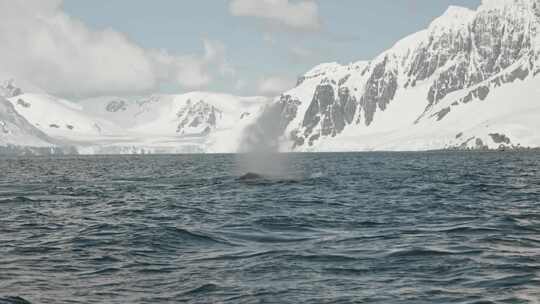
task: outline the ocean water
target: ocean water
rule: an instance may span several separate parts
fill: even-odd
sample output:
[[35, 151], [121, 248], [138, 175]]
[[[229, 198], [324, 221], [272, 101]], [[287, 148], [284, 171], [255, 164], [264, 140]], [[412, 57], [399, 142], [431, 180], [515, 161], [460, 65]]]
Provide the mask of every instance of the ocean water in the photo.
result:
[[65, 157], [57, 158], [0, 158], [0, 303], [367, 303], [540, 303], [540, 152], [490, 153], [433, 152], [417, 153], [302, 154], [286, 155], [287, 175], [282, 177], [241, 180], [238, 159], [234, 155]]

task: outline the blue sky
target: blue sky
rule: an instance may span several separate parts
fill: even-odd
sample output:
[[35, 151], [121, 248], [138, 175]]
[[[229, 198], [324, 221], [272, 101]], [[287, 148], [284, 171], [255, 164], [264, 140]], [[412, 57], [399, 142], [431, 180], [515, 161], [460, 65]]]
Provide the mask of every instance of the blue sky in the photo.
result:
[[[254, 7], [250, 10], [233, 13], [230, 2], [242, 2], [246, 5], [275, 1], [287, 4], [287, 0], [158, 0], [151, 1], [133, 0], [64, 0], [60, 7], [68, 16], [81, 21], [91, 30], [113, 29], [127, 36], [135, 44], [146, 49], [162, 49], [173, 55], [183, 56], [188, 53], [197, 56], [204, 56], [203, 40], [209, 40], [223, 48], [223, 55], [213, 63], [230, 72], [213, 73], [211, 80], [200, 80], [200, 89], [248, 95], [261, 93], [260, 84], [268, 79], [283, 80], [278, 85], [285, 86], [318, 63], [333, 61], [344, 63], [372, 58], [382, 51], [390, 47], [400, 38], [424, 28], [436, 17], [442, 14], [450, 4], [475, 8], [480, 4], [480, 0], [320, 0], [316, 1], [304, 0], [315, 5], [318, 20], [306, 20], [306, 25], [287, 24], [302, 16], [302, 12], [291, 13], [290, 18], [281, 20], [279, 16], [264, 16]], [[193, 88], [170, 83], [159, 87], [165, 92], [183, 92]], [[290, 0], [291, 4], [298, 0]]]

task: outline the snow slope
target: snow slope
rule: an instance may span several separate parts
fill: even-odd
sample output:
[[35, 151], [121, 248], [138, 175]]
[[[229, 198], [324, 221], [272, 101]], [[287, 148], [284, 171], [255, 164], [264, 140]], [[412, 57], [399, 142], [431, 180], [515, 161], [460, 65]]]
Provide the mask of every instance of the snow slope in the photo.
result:
[[235, 152], [241, 139], [242, 129], [256, 118], [258, 110], [269, 100], [262, 97], [240, 97], [223, 94], [200, 92], [195, 92], [182, 95], [158, 95], [129, 99], [109, 97], [87, 100], [76, 103], [44, 94], [22, 94], [9, 99], [14, 108], [33, 125], [44, 133], [65, 144], [77, 146], [79, 152], [87, 154], [100, 153], [121, 153], [125, 154], [142, 153], [195, 153], [218, 152]]
[[60, 146], [56, 141], [34, 126], [18, 113], [15, 108], [5, 97], [14, 97], [22, 93], [21, 89], [14, 86], [12, 81], [9, 81], [0, 86], [0, 154], [48, 154], [69, 153], [73, 151], [69, 148]]
[[3, 97], [0, 97], [0, 146], [14, 145], [38, 147], [49, 147], [53, 146], [51, 142], [52, 141], [48, 136], [31, 125], [27, 120], [17, 113], [11, 103]]
[[42, 94], [23, 94], [9, 99], [12, 104], [19, 113], [39, 129], [50, 136], [63, 141], [93, 141], [108, 136], [121, 133], [121, 128], [106, 120], [91, 115], [91, 114], [84, 112], [81, 106], [75, 103], [48, 95]]
[[104, 98], [87, 100], [80, 102], [84, 109], [92, 114], [109, 120], [124, 127], [127, 135], [132, 138], [123, 142], [91, 147], [83, 152], [87, 153], [100, 153], [104, 151], [111, 153], [165, 153], [201, 153], [236, 152], [245, 126], [253, 122], [260, 108], [270, 100], [263, 97], [240, 97], [231, 95], [205, 92], [193, 92], [180, 95], [157, 95], [132, 99], [118, 98]]

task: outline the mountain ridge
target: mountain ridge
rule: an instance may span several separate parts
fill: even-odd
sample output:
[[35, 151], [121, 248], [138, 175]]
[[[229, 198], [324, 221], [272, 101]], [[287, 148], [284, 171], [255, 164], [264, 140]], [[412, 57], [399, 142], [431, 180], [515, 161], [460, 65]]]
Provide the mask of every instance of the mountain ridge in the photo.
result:
[[17, 89], [12, 80], [5, 83], [2, 90], [15, 110], [35, 128], [47, 136], [44, 142], [52, 146], [59, 144], [77, 146], [78, 153], [203, 153], [244, 151], [246, 137], [260, 136], [259, 141], [279, 142], [279, 151], [290, 152], [402, 150], [477, 149], [517, 149], [525, 147], [540, 147], [540, 125], [537, 118], [540, 114], [540, 10], [540, 0], [484, 0], [476, 10], [452, 5], [424, 29], [403, 38], [371, 60], [359, 61], [344, 65], [334, 62], [318, 64], [298, 78], [296, 86], [272, 100], [262, 97], [240, 97], [227, 94], [199, 92], [174, 95], [158, 94], [139, 98], [101, 97], [75, 103], [45, 94], [29, 94]]
[[[321, 64], [300, 78], [297, 87], [283, 94], [274, 101], [275, 107], [287, 108], [289, 112], [297, 113], [284, 130], [283, 150], [306, 151], [391, 150], [419, 150], [463, 147], [468, 148], [514, 148], [521, 145], [522, 135], [514, 136], [512, 144], [497, 142], [485, 130], [472, 136], [476, 140], [459, 142], [448, 133], [456, 135], [502, 115], [497, 108], [506, 106], [497, 100], [502, 91], [518, 86], [517, 82], [531, 82], [524, 87], [529, 97], [520, 92], [514, 93], [528, 102], [509, 101], [524, 109], [536, 108], [538, 77], [540, 70], [540, 47], [538, 31], [540, 27], [539, 0], [521, 0], [514, 6], [512, 0], [495, 1], [486, 1], [475, 11], [458, 7], [450, 7], [442, 16], [435, 19], [428, 28], [403, 38], [392, 47], [370, 61], [343, 65], [333, 63]], [[465, 105], [478, 101], [492, 102], [492, 107], [487, 106], [472, 110], [486, 113], [477, 116], [484, 118], [483, 122], [462, 111]], [[415, 146], [405, 143], [425, 132], [415, 125], [439, 131], [442, 138], [424, 137], [422, 143]], [[452, 131], [444, 120], [454, 119], [455, 113], [462, 115], [462, 128], [456, 128]], [[533, 122], [526, 122], [530, 132], [537, 132], [538, 126]], [[523, 140], [524, 144], [536, 146], [540, 144], [537, 140]], [[505, 126], [501, 126], [500, 133], [513, 132]], [[402, 137], [402, 143], [395, 139], [391, 132]], [[378, 141], [370, 140], [370, 136], [380, 137]], [[349, 144], [343, 142], [340, 138], [348, 138]], [[403, 132], [403, 128], [410, 128], [412, 132]]]

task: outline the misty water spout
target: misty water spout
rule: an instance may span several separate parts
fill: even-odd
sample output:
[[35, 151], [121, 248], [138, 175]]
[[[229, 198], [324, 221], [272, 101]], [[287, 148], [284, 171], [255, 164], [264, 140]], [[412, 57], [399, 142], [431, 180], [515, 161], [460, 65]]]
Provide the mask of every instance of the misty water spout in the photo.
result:
[[274, 104], [266, 107], [265, 109], [255, 122], [247, 127], [244, 131], [241, 142], [237, 162], [240, 174], [252, 173], [268, 177], [276, 178], [290, 176], [287, 158], [285, 154], [280, 153], [280, 147], [282, 136], [284, 131], [283, 127], [280, 123], [280, 104]]

